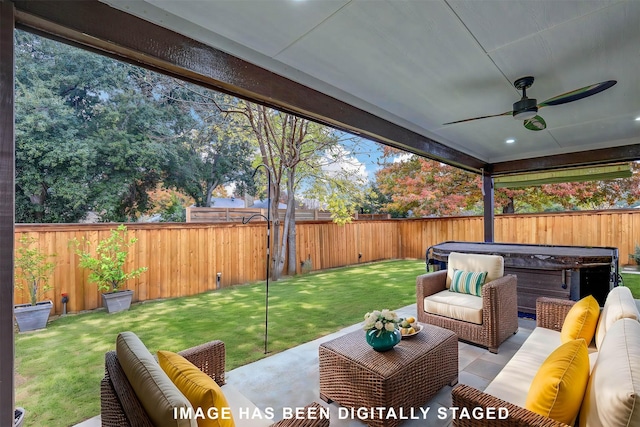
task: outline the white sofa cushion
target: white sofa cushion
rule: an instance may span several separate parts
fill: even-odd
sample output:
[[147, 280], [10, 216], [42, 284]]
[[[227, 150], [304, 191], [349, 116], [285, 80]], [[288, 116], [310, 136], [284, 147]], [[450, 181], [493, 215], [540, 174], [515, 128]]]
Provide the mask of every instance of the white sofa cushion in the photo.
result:
[[447, 262], [447, 269], [446, 288], [449, 289], [453, 276], [454, 269], [472, 272], [488, 272], [484, 283], [488, 283], [504, 275], [504, 262], [503, 257], [494, 255], [474, 254], [451, 252], [448, 257]]
[[599, 349], [608, 330], [615, 322], [623, 318], [628, 318], [635, 319], [636, 321], [640, 320], [640, 314], [632, 294], [628, 287], [618, 286], [612, 289], [608, 294], [597, 324], [595, 337], [596, 347]]
[[580, 427], [619, 427], [636, 426], [640, 425], [640, 323], [633, 319], [624, 318], [614, 323], [608, 330], [603, 341], [594, 367], [588, 383], [580, 414]]
[[469, 322], [476, 324], [482, 324], [482, 298], [474, 295], [452, 292], [445, 290], [424, 298], [424, 310], [429, 313]]
[[532, 381], [542, 364], [553, 351], [561, 345], [560, 332], [544, 328], [536, 327], [518, 351], [501, 371], [487, 387], [484, 392], [521, 407], [525, 407], [527, 397]]

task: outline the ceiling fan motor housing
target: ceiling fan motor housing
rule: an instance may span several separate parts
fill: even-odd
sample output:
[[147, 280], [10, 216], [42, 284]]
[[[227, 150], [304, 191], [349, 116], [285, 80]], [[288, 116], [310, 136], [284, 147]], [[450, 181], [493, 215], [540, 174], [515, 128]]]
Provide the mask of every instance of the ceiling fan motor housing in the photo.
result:
[[538, 111], [537, 103], [536, 99], [523, 98], [513, 104], [513, 117], [518, 120], [524, 120], [529, 119], [535, 117]]

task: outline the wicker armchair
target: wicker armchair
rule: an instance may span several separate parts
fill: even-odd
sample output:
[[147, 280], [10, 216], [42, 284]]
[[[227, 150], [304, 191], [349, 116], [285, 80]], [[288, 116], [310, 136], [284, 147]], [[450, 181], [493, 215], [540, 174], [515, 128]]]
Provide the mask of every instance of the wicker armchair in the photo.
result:
[[[503, 275], [504, 270], [502, 257], [496, 256], [465, 254], [457, 254], [452, 252], [449, 256], [448, 270], [439, 271], [418, 276], [416, 282], [417, 304], [417, 315], [418, 321], [435, 325], [454, 331], [460, 339], [486, 347], [493, 353], [497, 353], [499, 345], [518, 330], [517, 297], [517, 279], [515, 275]], [[489, 258], [498, 265], [493, 273], [487, 276], [487, 281], [482, 287], [482, 296], [473, 298], [481, 298], [482, 314], [481, 323], [474, 323], [447, 316], [426, 311], [425, 306], [425, 298], [447, 290], [454, 268], [466, 270], [465, 262], [469, 261], [468, 271], [482, 271], [477, 269], [477, 262], [483, 262]]]
[[[154, 427], [152, 423], [135, 393], [119, 363], [115, 351], [108, 351], [105, 356], [105, 375], [101, 382], [101, 418], [103, 427]], [[221, 386], [225, 384], [225, 347], [222, 341], [216, 340], [183, 351], [179, 353], [213, 379]], [[311, 418], [307, 419], [283, 419], [270, 427], [329, 427], [329, 420], [318, 417], [318, 419]], [[321, 407], [318, 403], [314, 402], [306, 408], [315, 408], [304, 412], [308, 414], [319, 413]]]

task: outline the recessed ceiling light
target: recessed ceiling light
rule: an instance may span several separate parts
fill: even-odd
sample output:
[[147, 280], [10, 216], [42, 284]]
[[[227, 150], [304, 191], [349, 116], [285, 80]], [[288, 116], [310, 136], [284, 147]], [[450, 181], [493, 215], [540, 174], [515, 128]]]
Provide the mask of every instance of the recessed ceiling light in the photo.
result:
[[515, 139], [511, 138], [510, 139], [506, 139], [506, 141], [505, 142], [509, 144], [514, 143], [515, 141]]
[[636, 121], [640, 121], [640, 117], [636, 117], [635, 120]]

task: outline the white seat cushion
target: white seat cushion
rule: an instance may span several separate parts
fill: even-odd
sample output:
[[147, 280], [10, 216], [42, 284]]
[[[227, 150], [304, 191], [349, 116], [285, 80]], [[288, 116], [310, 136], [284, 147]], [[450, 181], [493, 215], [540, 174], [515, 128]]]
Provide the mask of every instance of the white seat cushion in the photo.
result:
[[503, 257], [494, 255], [474, 254], [452, 252], [448, 255], [447, 264], [447, 270], [446, 287], [449, 288], [453, 277], [454, 270], [460, 270], [470, 272], [488, 272], [484, 283], [488, 283], [504, 275], [504, 261]]
[[453, 292], [445, 290], [424, 298], [424, 310], [429, 313], [469, 322], [476, 324], [482, 324], [482, 298], [474, 295]]
[[265, 413], [261, 411], [246, 397], [237, 389], [234, 386], [227, 383], [221, 387], [222, 390], [231, 410], [236, 427], [267, 427], [274, 423], [274, 419], [267, 419]]
[[527, 397], [532, 381], [542, 364], [553, 351], [561, 345], [560, 332], [540, 327], [536, 327], [518, 351], [501, 371], [487, 387], [484, 392], [521, 407], [525, 407]]

